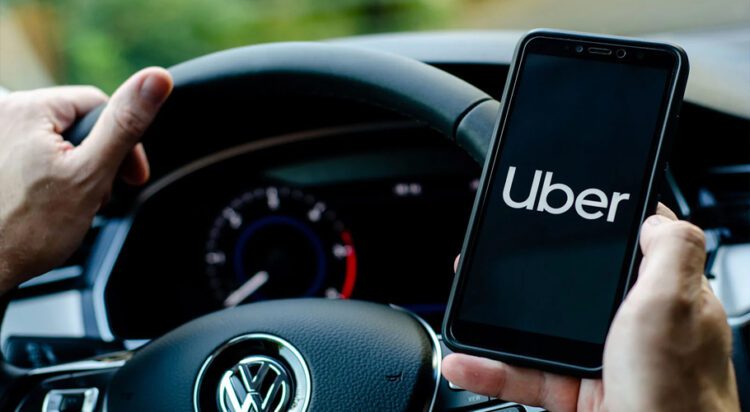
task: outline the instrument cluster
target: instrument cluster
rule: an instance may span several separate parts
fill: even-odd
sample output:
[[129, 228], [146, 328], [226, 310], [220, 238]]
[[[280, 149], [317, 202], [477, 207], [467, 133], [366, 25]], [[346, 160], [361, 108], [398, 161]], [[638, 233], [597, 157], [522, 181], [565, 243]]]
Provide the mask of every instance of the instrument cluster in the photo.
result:
[[106, 307], [111, 329], [116, 336], [129, 339], [152, 338], [198, 316], [216, 310], [269, 299], [317, 297], [336, 299], [358, 299], [398, 305], [414, 311], [439, 328], [452, 281], [454, 257], [459, 253], [476, 188], [480, 168], [459, 149], [422, 129], [409, 129], [409, 136], [357, 136], [357, 145], [340, 138], [298, 144], [293, 150], [286, 146], [261, 153], [249, 152], [219, 161], [178, 177], [142, 202], [133, 216], [127, 236], [105, 290]]

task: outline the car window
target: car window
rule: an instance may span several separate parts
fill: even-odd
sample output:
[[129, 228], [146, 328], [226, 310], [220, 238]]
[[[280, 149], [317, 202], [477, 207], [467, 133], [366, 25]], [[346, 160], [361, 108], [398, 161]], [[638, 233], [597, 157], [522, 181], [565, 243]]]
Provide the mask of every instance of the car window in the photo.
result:
[[633, 34], [713, 30], [750, 24], [750, 2], [743, 0], [684, 1], [680, 0], [632, 0], [616, 2], [591, 0], [212, 0], [0, 0], [0, 85], [14, 89], [69, 83], [95, 84], [109, 92], [130, 73], [146, 65], [168, 66], [195, 56], [226, 48], [271, 41], [308, 40], [386, 32], [456, 29], [527, 29], [535, 27], [549, 27], [618, 34]]

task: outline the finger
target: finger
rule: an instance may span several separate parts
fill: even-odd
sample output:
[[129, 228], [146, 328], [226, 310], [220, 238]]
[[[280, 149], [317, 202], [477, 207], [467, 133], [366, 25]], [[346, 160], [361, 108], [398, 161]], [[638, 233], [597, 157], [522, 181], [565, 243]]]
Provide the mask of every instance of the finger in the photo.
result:
[[119, 175], [125, 183], [136, 186], [142, 185], [148, 181], [150, 174], [150, 169], [146, 153], [141, 143], [138, 143], [127, 156], [124, 161], [119, 172]]
[[460, 254], [455, 258], [454, 263], [454, 273], [457, 272], [458, 267], [460, 260], [461, 256]]
[[[657, 205], [655, 212], [655, 215], [662, 216], [670, 220], [674, 221], [679, 220], [675, 213], [670, 210], [667, 206], [660, 202]], [[638, 277], [640, 278], [641, 274], [643, 270], [646, 266], [647, 256], [643, 256], [639, 269]]]
[[452, 354], [444, 358], [442, 366], [443, 375], [449, 381], [468, 391], [519, 403], [538, 406], [555, 411], [575, 411], [580, 382], [578, 379], [562, 376], [540, 371], [512, 366], [492, 360], [461, 354]]
[[50, 109], [50, 119], [52, 122], [54, 132], [60, 134], [72, 125], [76, 120], [107, 101], [108, 97], [104, 92], [93, 86], [62, 86], [37, 90], [33, 92], [44, 102], [48, 104]]
[[130, 77], [113, 95], [90, 134], [79, 147], [79, 151], [84, 160], [94, 164], [96, 168], [104, 168], [113, 172], [118, 170], [122, 162], [138, 142], [141, 136], [149, 126], [163, 103], [171, 91], [173, 85], [170, 74], [162, 68], [147, 68]]
[[678, 218], [674, 212], [665, 205], [663, 203], [659, 202], [656, 209], [655, 213], [658, 215], [663, 216], [671, 220], [678, 220]]
[[653, 215], [644, 222], [641, 229], [640, 243], [644, 257], [647, 261], [642, 266], [638, 283], [645, 285], [647, 289], [661, 292], [672, 293], [687, 291], [697, 291], [700, 287], [705, 265], [705, 238], [701, 229], [685, 221], [675, 221], [661, 215]]

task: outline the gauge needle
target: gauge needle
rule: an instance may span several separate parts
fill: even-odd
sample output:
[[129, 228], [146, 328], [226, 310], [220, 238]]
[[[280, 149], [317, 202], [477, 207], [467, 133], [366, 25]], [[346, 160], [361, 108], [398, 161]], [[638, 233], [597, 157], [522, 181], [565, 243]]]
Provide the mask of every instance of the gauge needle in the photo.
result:
[[269, 274], [265, 271], [259, 271], [234, 291], [225, 299], [224, 304], [225, 307], [232, 307], [236, 306], [253, 294], [269, 280]]

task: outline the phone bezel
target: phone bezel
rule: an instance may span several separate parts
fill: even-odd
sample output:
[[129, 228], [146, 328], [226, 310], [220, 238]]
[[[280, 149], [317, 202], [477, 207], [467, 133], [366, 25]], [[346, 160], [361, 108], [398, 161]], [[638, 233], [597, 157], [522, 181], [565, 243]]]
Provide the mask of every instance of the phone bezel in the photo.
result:
[[[629, 255], [622, 269], [617, 294], [611, 310], [610, 323], [634, 279], [634, 271], [638, 258], [638, 231], [647, 212], [656, 206], [656, 197], [653, 189], [656, 173], [665, 167], [665, 154], [669, 145], [667, 140], [675, 123], [687, 77], [687, 58], [683, 50], [673, 45], [615, 37], [549, 30], [535, 30], [523, 37], [517, 46], [503, 95], [503, 103], [483, 171], [450, 298], [443, 325], [444, 341], [453, 349], [512, 362], [518, 364], [585, 376], [600, 374], [604, 344], [598, 344], [459, 320], [455, 313], [459, 305], [465, 278], [470, 266], [470, 257], [474, 250], [475, 240], [485, 208], [489, 186], [502, 151], [504, 125], [512, 107], [520, 73], [526, 56], [531, 52], [543, 51], [547, 54], [560, 54], [576, 58], [596, 60], [618, 61], [624, 64], [655, 65], [663, 68], [666, 58], [671, 71], [659, 118], [661, 123], [651, 145], [648, 162], [650, 170], [645, 175], [638, 212], [639, 219], [634, 219], [630, 232], [628, 244]], [[637, 58], [619, 59], [614, 54], [606, 56], [575, 52], [576, 45], [589, 47], [624, 48]], [[644, 58], [637, 60], [638, 51], [644, 54]]]

